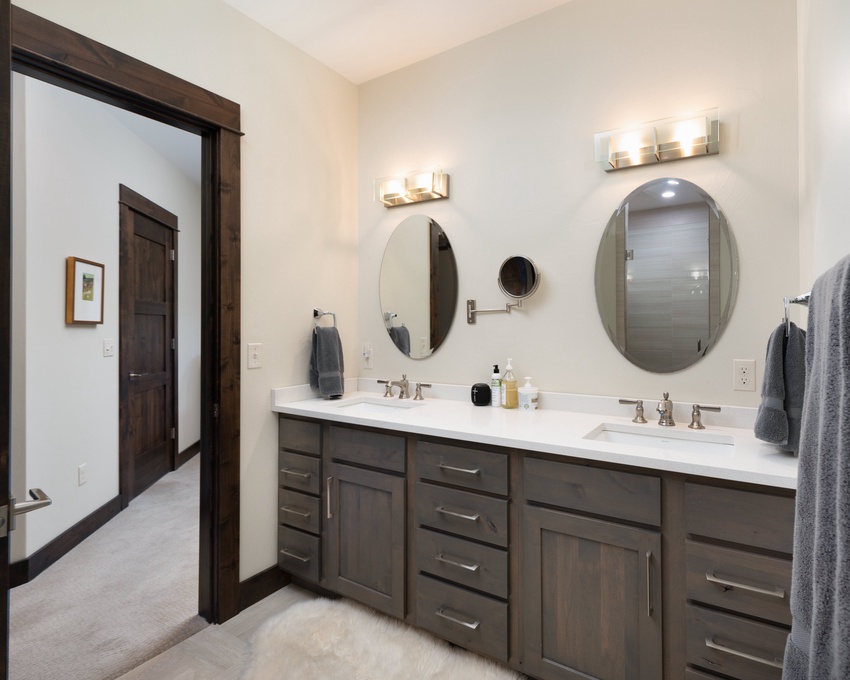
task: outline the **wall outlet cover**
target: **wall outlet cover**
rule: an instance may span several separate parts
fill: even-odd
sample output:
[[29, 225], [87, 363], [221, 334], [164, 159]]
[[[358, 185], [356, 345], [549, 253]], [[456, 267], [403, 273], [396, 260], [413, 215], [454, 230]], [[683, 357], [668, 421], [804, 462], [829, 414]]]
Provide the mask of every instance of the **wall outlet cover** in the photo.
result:
[[755, 360], [743, 360], [737, 359], [733, 361], [733, 390], [738, 391], [756, 391]]

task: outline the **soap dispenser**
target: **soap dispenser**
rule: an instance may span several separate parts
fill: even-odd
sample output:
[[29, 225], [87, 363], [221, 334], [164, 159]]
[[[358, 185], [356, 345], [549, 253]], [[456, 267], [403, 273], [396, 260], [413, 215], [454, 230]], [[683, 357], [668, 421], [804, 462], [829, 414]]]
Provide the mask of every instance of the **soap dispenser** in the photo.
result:
[[493, 366], [493, 371], [490, 384], [491, 392], [491, 406], [497, 407], [501, 405], [501, 378], [498, 365], [497, 364]]
[[531, 385], [531, 377], [525, 377], [525, 384], [521, 387], [518, 388], [518, 406], [520, 411], [528, 412], [536, 410], [538, 407], [538, 388]]
[[505, 373], [502, 377], [501, 382], [501, 406], [506, 409], [516, 409], [518, 405], [517, 381], [514, 375], [511, 363], [512, 359], [508, 358]]

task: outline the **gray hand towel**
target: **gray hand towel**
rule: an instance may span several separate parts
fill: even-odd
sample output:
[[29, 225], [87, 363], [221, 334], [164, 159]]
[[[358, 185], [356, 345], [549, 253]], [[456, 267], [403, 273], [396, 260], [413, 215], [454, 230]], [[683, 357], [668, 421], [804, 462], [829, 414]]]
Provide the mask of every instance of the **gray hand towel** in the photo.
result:
[[786, 450], [796, 452], [799, 447], [800, 426], [805, 385], [805, 332], [792, 323], [787, 326], [783, 323], [774, 330], [768, 341], [762, 387], [762, 400], [759, 406], [754, 427], [754, 433], [757, 438], [777, 445]]
[[758, 408], [754, 429], [755, 438], [775, 444], [783, 445], [788, 443], [788, 418], [784, 409], [785, 393], [784, 368], [785, 340], [785, 324], [780, 324], [772, 333], [768, 341], [762, 385], [762, 400]]
[[786, 646], [783, 673], [784, 680], [845, 680], [850, 677], [850, 525], [850, 256], [845, 258], [815, 282], [809, 304], [808, 329], [806, 336], [806, 381], [803, 407], [795, 520], [791, 599], [792, 629]]
[[784, 407], [788, 421], [788, 432], [787, 443], [783, 448], [796, 453], [799, 449], [803, 406], [804, 402], [806, 369], [806, 333], [792, 322], [786, 342], [784, 366], [785, 394]]
[[410, 356], [410, 337], [409, 330], [404, 326], [397, 327], [391, 327], [388, 331], [393, 342], [400, 351], [407, 356]]
[[341, 397], [344, 392], [344, 362], [341, 341], [336, 327], [314, 327], [312, 339], [312, 349], [310, 363], [310, 386], [319, 389], [320, 397], [333, 398]]

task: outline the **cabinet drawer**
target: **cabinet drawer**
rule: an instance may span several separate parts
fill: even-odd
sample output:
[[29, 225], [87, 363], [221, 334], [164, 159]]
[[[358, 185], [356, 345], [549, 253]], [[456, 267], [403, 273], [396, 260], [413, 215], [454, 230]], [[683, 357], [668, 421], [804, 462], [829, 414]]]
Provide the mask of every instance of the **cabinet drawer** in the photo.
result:
[[506, 500], [485, 497], [472, 493], [419, 482], [416, 486], [416, 519], [419, 524], [504, 547], [508, 545], [508, 505]]
[[695, 670], [691, 668], [686, 668], [684, 676], [685, 680], [723, 680], [718, 676], [714, 675]]
[[303, 421], [280, 417], [279, 422], [279, 447], [316, 456], [320, 455], [320, 437], [321, 427], [320, 423]]
[[789, 633], [788, 629], [688, 605], [686, 630], [687, 638], [687, 661], [691, 664], [743, 680], [780, 680], [782, 673], [781, 667], [786, 641]]
[[685, 509], [686, 529], [688, 533], [766, 549], [791, 554], [793, 546], [794, 499], [748, 491], [735, 490], [696, 484], [685, 484]]
[[320, 459], [282, 450], [279, 454], [279, 485], [318, 495], [321, 491], [321, 463]]
[[291, 574], [316, 582], [320, 580], [320, 565], [321, 561], [320, 548], [320, 538], [285, 526], [279, 526], [278, 531], [278, 567]]
[[418, 442], [416, 459], [417, 473], [421, 479], [436, 481], [481, 491], [508, 496], [508, 458], [506, 454], [502, 454], [462, 447], [422, 441]]
[[661, 483], [658, 477], [589, 467], [561, 462], [525, 457], [523, 461], [526, 499], [561, 507], [660, 527], [661, 519]]
[[430, 574], [506, 599], [508, 595], [508, 559], [506, 550], [489, 547], [459, 538], [420, 528], [416, 535], [417, 568]]
[[791, 582], [791, 561], [690, 541], [686, 541], [687, 567], [687, 594], [689, 599], [768, 620], [791, 625], [789, 601]]
[[328, 446], [331, 457], [335, 459], [348, 461], [381, 469], [404, 473], [406, 468], [406, 439], [401, 436], [335, 426], [330, 426], [328, 440]]
[[316, 534], [320, 533], [321, 513], [321, 501], [319, 497], [311, 496], [295, 491], [287, 489], [279, 489], [279, 523], [284, 524]]
[[469, 649], [502, 661], [508, 661], [508, 604], [424, 576], [420, 574], [417, 578], [417, 594], [416, 623], [419, 627], [429, 630], [446, 639]]

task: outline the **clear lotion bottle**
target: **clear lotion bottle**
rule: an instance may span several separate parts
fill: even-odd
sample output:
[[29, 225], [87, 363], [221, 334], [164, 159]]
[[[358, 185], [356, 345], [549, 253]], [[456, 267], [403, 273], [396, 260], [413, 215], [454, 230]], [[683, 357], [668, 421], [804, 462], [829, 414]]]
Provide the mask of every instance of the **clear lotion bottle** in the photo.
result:
[[501, 384], [501, 404], [503, 408], [510, 409], [514, 409], [518, 408], [518, 402], [517, 381], [512, 369], [511, 360], [509, 357], [505, 372], [502, 377]]

